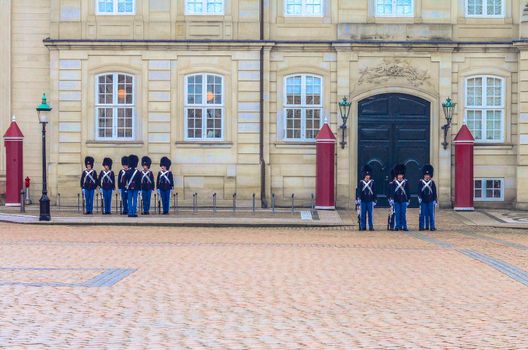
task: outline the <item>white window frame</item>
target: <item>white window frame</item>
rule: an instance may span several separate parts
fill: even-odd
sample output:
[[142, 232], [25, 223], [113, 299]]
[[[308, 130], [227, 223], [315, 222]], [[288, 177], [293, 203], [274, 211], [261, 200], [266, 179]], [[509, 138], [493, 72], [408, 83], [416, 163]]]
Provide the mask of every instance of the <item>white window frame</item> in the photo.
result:
[[392, 0], [392, 13], [390, 14], [384, 14], [378, 13], [378, 0], [374, 0], [374, 9], [375, 17], [391, 17], [406, 18], [410, 18], [414, 17], [415, 11], [415, 0], [411, 0], [411, 14], [407, 15], [401, 15], [397, 14], [397, 4], [398, 0]]
[[[300, 73], [298, 74], [291, 74], [284, 77], [284, 90], [283, 95], [284, 101], [282, 111], [283, 116], [282, 121], [283, 126], [282, 131], [283, 135], [282, 139], [286, 141], [295, 142], [311, 142], [315, 141], [315, 138], [306, 138], [306, 109], [320, 109], [319, 131], [324, 123], [324, 80], [321, 75]], [[287, 109], [301, 109], [301, 138], [289, 138], [287, 130]], [[320, 86], [321, 90], [320, 99], [320, 103], [311, 105], [306, 104], [306, 77], [312, 77], [320, 79]], [[288, 104], [288, 99], [287, 82], [289, 78], [292, 78], [301, 76], [301, 104]]]
[[[122, 72], [105, 72], [95, 76], [95, 140], [112, 141], [132, 141], [136, 139], [136, 80], [134, 75]], [[117, 137], [118, 119], [118, 108], [132, 108], [132, 137]], [[124, 75], [132, 78], [132, 104], [117, 104], [118, 90], [118, 75]], [[109, 75], [113, 75], [113, 104], [103, 104], [99, 103], [99, 77]], [[112, 123], [112, 137], [99, 137], [99, 115], [98, 110], [101, 108], [113, 108]]]
[[319, 1], [321, 10], [319, 14], [309, 14], [307, 10], [308, 6], [312, 4], [308, 4], [309, 0], [296, 0], [301, 2], [301, 7], [302, 9], [300, 14], [292, 14], [288, 13], [288, 2], [291, 1], [295, 1], [293, 0], [284, 0], [284, 13], [285, 17], [323, 17], [324, 15], [324, 9], [325, 1], [328, 1], [326, 0], [310, 0], [313, 1]]
[[[184, 141], [218, 141], [220, 142], [225, 140], [225, 79], [223, 75], [212, 73], [192, 73], [194, 74], [189, 74], [184, 77]], [[221, 138], [207, 137], [207, 108], [221, 109], [222, 114], [221, 119]], [[202, 137], [200, 138], [188, 136], [188, 109], [202, 109]], [[221, 77], [221, 104], [207, 104], [207, 76]], [[202, 100], [200, 104], [188, 104], [188, 78], [193, 76], [202, 76]]]
[[220, 12], [208, 12], [207, 8], [209, 7], [207, 5], [209, 0], [194, 0], [197, 2], [202, 2], [202, 9], [204, 9], [200, 12], [190, 11], [188, 9], [188, 1], [190, 0], [185, 0], [184, 4], [185, 8], [185, 15], [208, 16], [221, 16], [225, 14], [225, 10], [226, 2], [228, 0], [214, 0], [217, 1], [221, 1], [222, 3], [222, 11]]
[[95, 0], [96, 14], [99, 15], [120, 15], [124, 16], [131, 15], [135, 15], [136, 13], [136, 0], [132, 0], [133, 2], [133, 7], [132, 12], [119, 12], [118, 10], [119, 0], [112, 0], [113, 2], [113, 11], [111, 12], [103, 12], [99, 11], [99, 0]]
[[[464, 93], [465, 97], [464, 112], [464, 120], [467, 124], [468, 110], [479, 110], [483, 112], [481, 121], [482, 127], [481, 131], [482, 137], [481, 139], [474, 138], [476, 143], [504, 143], [505, 137], [505, 98], [506, 96], [505, 91], [506, 87], [504, 78], [499, 76], [491, 75], [474, 75], [465, 78]], [[501, 135], [499, 139], [487, 140], [486, 136], [487, 132], [486, 113], [489, 110], [501, 110], [501, 130], [500, 128]], [[501, 83], [501, 106], [487, 106], [487, 78], [499, 79]], [[478, 78], [482, 79], [482, 105], [468, 105], [468, 81], [472, 79], [478, 79]]]
[[497, 15], [491, 15], [487, 14], [487, 2], [492, 0], [480, 0], [482, 1], [483, 13], [482, 15], [476, 14], [469, 14], [469, 0], [465, 0], [465, 16], [471, 18], [504, 18], [505, 16], [505, 4], [506, 0], [502, 0], [502, 2], [501, 13]]
[[[474, 178], [474, 191], [473, 195], [475, 201], [486, 202], [497, 202], [504, 201], [505, 187], [505, 179], [503, 178], [495, 178], [490, 177], [486, 178]], [[488, 181], [499, 181], [500, 183], [500, 197], [496, 198], [497, 197], [488, 197], [487, 195], [487, 191], [486, 182]], [[481, 197], [476, 197], [475, 194], [477, 187], [476, 189], [475, 182], [477, 181], [483, 181], [480, 183], [484, 186], [480, 189], [481, 191]]]

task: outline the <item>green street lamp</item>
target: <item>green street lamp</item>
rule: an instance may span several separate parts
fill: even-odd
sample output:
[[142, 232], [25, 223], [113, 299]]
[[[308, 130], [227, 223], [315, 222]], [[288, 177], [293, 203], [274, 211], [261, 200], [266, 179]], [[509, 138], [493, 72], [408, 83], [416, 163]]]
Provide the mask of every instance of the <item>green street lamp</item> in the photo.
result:
[[351, 105], [352, 105], [350, 101], [348, 101], [347, 97], [343, 97], [343, 98], [338, 104], [339, 106], [340, 116], [342, 120], [342, 126], [341, 124], [340, 128], [342, 131], [342, 139], [340, 143], [342, 149], [344, 149], [347, 143], [345, 140], [346, 131], [347, 127], [347, 122], [349, 117]]
[[46, 150], [46, 126], [49, 121], [49, 113], [53, 108], [47, 104], [47, 99], [45, 94], [43, 94], [41, 104], [38, 105], [36, 109], [39, 123], [42, 125], [42, 178], [43, 182], [42, 187], [42, 195], [39, 201], [40, 207], [40, 212], [39, 221], [51, 221], [50, 202], [48, 197], [47, 192]]
[[448, 145], [447, 138], [448, 132], [451, 125], [452, 120], [454, 113], [456, 105], [457, 104], [450, 99], [452, 98], [447, 98], [442, 104], [445, 120], [446, 118], [446, 124], [441, 127], [441, 128], [444, 132], [444, 140], [442, 143], [444, 150], [446, 150]]

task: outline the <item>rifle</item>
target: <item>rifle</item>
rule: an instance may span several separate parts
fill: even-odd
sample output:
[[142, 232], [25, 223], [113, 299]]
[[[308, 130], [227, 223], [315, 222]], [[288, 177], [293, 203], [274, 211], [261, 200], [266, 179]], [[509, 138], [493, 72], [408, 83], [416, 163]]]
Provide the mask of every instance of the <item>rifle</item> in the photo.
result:
[[391, 231], [393, 228], [391, 224], [391, 222], [394, 216], [394, 205], [390, 205], [390, 209], [388, 217], [387, 226], [387, 230]]
[[83, 190], [82, 195], [82, 202], [83, 214], [86, 214], [85, 197], [85, 194]]
[[355, 206], [357, 217], [358, 222], [358, 226], [361, 230], [361, 208], [360, 203], [356, 201], [356, 206]]

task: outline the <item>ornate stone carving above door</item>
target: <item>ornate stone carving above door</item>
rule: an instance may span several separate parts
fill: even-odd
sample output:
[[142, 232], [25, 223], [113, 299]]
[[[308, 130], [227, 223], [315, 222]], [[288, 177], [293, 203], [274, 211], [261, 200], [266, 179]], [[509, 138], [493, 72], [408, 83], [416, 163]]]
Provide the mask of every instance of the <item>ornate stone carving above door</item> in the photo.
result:
[[415, 86], [421, 86], [432, 78], [426, 70], [421, 70], [413, 66], [409, 62], [398, 59], [384, 59], [382, 63], [375, 66], [367, 67], [360, 69], [359, 76], [358, 85], [361, 85], [365, 83], [371, 83], [375, 84], [384, 83], [394, 79], [403, 79]]

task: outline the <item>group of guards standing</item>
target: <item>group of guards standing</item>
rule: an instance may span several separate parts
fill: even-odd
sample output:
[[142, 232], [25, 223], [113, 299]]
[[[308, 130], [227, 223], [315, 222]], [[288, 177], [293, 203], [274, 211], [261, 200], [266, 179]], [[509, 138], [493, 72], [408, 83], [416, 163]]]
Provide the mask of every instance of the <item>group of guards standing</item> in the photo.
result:
[[[391, 176], [392, 180], [388, 183], [387, 196], [390, 207], [390, 212], [387, 225], [388, 230], [403, 231], [408, 231], [407, 220], [407, 208], [410, 204], [411, 198], [409, 183], [405, 177], [406, 167], [402, 164], [398, 164], [391, 171]], [[422, 169], [422, 177], [418, 182], [418, 198], [420, 211], [419, 216], [419, 231], [427, 230], [436, 231], [435, 214], [435, 208], [437, 205], [437, 192], [435, 183], [432, 178], [435, 169], [427, 163]], [[374, 231], [373, 218], [374, 207], [377, 205], [377, 196], [375, 187], [375, 183], [372, 177], [372, 168], [366, 164], [362, 170], [363, 178], [360, 180], [356, 189], [356, 205], [360, 230], [367, 230], [367, 223], [369, 230]]]
[[98, 187], [103, 199], [103, 214], [107, 215], [111, 214], [113, 193], [117, 188], [120, 193], [122, 204], [121, 214], [131, 217], [137, 217], [138, 198], [141, 194], [143, 207], [142, 214], [149, 215], [150, 211], [152, 192], [156, 190], [161, 201], [164, 215], [169, 213], [171, 193], [174, 187], [173, 175], [170, 169], [171, 165], [170, 158], [162, 157], [160, 161], [160, 169], [154, 182], [154, 175], [151, 169], [152, 161], [150, 157], [146, 156], [141, 158], [141, 169], [138, 169], [139, 158], [135, 155], [121, 157], [122, 169], [118, 172], [117, 180], [112, 168], [113, 162], [111, 158], [104, 158], [102, 164], [103, 168], [98, 175], [94, 167], [94, 158], [89, 156], [85, 158], [85, 169], [82, 173], [80, 183], [85, 204], [85, 214], [89, 215], [93, 213], [94, 195]]

